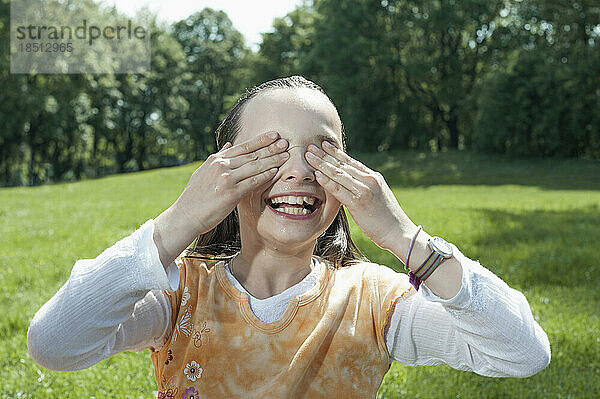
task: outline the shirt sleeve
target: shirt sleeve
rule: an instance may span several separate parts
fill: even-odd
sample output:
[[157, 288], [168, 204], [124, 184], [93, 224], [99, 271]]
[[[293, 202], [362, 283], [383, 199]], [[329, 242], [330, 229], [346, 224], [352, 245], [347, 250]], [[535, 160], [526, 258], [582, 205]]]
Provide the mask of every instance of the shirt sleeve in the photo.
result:
[[28, 347], [31, 357], [43, 367], [54, 370], [68, 371], [84, 369], [123, 350], [137, 351], [150, 348], [159, 349], [170, 332], [171, 309], [168, 297], [164, 291], [177, 289], [179, 282], [179, 271], [174, 261], [165, 271], [153, 239], [154, 222], [151, 218], [137, 230], [105, 250], [94, 259], [81, 259], [76, 262], [68, 280], [53, 297], [44, 304], [33, 317], [28, 332]]
[[[465, 256], [452, 244], [455, 255], [462, 267], [462, 285], [455, 297], [446, 300], [437, 296], [423, 283], [419, 291], [412, 289], [405, 295], [398, 295], [397, 284], [388, 284], [390, 288], [384, 294], [390, 303], [385, 333], [386, 346], [391, 358], [409, 366], [446, 364], [458, 370], [472, 371], [480, 375], [496, 377], [529, 377], [549, 365], [551, 355], [549, 342], [546, 334], [534, 319], [526, 297], [520, 292], [511, 288], [492, 272]], [[387, 268], [383, 278], [393, 282], [408, 280], [407, 276]]]

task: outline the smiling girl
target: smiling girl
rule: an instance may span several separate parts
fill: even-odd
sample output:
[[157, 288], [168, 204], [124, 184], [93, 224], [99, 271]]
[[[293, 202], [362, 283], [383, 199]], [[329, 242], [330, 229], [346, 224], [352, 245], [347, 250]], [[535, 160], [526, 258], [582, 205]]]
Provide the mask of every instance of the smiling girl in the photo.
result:
[[[269, 81], [247, 92], [230, 111], [216, 132], [217, 150], [192, 175], [186, 188], [168, 209], [94, 258], [78, 260], [67, 283], [35, 314], [27, 335], [30, 354], [43, 367], [64, 371], [83, 369], [122, 351], [151, 350], [159, 398], [292, 398], [374, 397], [393, 359], [410, 366], [444, 364], [490, 377], [527, 377], [545, 368], [551, 359], [547, 335], [533, 318], [526, 298], [484, 267], [463, 255], [455, 245], [428, 234], [407, 217], [382, 175], [345, 154], [345, 130], [334, 105], [318, 85], [298, 76]], [[370, 262], [352, 242], [344, 207], [362, 230], [377, 246], [391, 252], [406, 265], [410, 276]]]

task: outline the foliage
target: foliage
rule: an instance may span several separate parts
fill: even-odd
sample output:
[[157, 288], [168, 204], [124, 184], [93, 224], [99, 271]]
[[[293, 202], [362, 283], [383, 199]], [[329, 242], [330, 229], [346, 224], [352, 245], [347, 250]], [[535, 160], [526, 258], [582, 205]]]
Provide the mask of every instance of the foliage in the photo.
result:
[[[239, 93], [242, 79], [239, 69], [246, 52], [241, 34], [235, 30], [224, 13], [206, 9], [171, 27], [156, 21], [156, 17], [142, 10], [150, 21], [151, 39], [151, 72], [146, 74], [11, 75], [9, 52], [9, 2], [1, 0], [0, 35], [2, 42], [0, 82], [0, 122], [4, 128], [0, 133], [0, 185], [34, 185], [54, 181], [69, 181], [117, 172], [133, 171], [180, 164], [203, 157], [212, 150], [212, 132], [218, 123], [229, 97]], [[74, 4], [85, 7], [88, 14], [107, 18], [118, 12], [113, 8], [104, 8], [88, 0], [73, 0]], [[182, 26], [188, 26], [195, 41], [193, 46], [182, 37]], [[200, 29], [216, 33], [216, 37], [197, 35]]]
[[358, 145], [368, 149], [407, 148], [427, 148], [433, 143], [435, 151], [443, 147], [458, 148], [460, 130], [468, 133], [471, 117], [470, 96], [475, 83], [488, 64], [492, 53], [487, 46], [498, 10], [502, 2], [477, 0], [456, 2], [386, 0], [381, 2], [368, 0], [338, 2], [323, 0], [315, 3], [320, 18], [315, 28], [315, 58], [319, 60], [322, 76], [336, 98], [341, 100], [342, 113], [349, 119], [346, 123], [351, 131], [368, 133], [355, 135]]
[[193, 159], [198, 159], [215, 151], [214, 140], [212, 136], [219, 124], [229, 98], [238, 95], [244, 83], [243, 64], [249, 52], [245, 46], [243, 36], [236, 30], [224, 12], [206, 8], [173, 25], [173, 35], [185, 53], [188, 76], [180, 87], [180, 91], [190, 106], [186, 115], [189, 124], [188, 132], [193, 150]]
[[302, 4], [282, 18], [274, 18], [272, 32], [262, 33], [262, 41], [256, 58], [252, 64], [252, 80], [255, 85], [276, 78], [300, 74], [309, 79], [320, 80], [313, 69], [309, 55], [314, 43], [312, 37], [316, 15], [313, 9], [307, 4]]
[[[408, 149], [437, 152], [453, 149], [469, 149], [513, 155], [600, 158], [600, 51], [600, 6], [597, 1], [523, 0], [305, 0], [286, 16], [274, 20], [272, 30], [263, 34], [259, 52], [252, 53], [225, 13], [207, 7], [168, 27], [143, 9], [138, 16], [151, 20], [151, 72], [147, 74], [16, 75], [10, 73], [10, 0], [0, 0], [0, 143], [0, 185], [35, 185], [180, 164], [203, 159], [214, 150], [213, 132], [240, 95], [250, 87], [278, 77], [301, 74], [322, 86], [336, 105], [349, 136], [348, 147], [369, 151]], [[119, 12], [89, 0], [73, 0], [69, 3], [107, 20]]]
[[476, 128], [479, 136], [476, 145], [478, 149], [527, 156], [550, 156], [600, 158], [600, 77], [600, 55], [596, 43], [600, 38], [600, 5], [585, 1], [580, 3], [544, 2], [532, 2], [524, 4], [513, 10], [514, 15], [506, 14], [507, 26], [517, 32], [523, 25], [527, 43], [514, 49], [503, 65], [496, 68], [480, 82]]

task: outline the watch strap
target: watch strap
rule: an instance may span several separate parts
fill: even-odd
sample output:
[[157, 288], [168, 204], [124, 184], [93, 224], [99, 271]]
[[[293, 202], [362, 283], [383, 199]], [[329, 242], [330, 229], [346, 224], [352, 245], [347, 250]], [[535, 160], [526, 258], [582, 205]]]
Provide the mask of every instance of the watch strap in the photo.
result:
[[435, 250], [431, 243], [431, 238], [429, 242], [429, 247], [432, 248], [432, 251], [425, 261], [417, 268], [415, 272], [409, 270], [409, 282], [413, 285], [417, 291], [421, 283], [431, 276], [431, 275], [442, 262], [450, 257], [439, 252]]
[[436, 252], [432, 252], [429, 256], [414, 273], [416, 277], [423, 281], [427, 279], [445, 258], [440, 254]]

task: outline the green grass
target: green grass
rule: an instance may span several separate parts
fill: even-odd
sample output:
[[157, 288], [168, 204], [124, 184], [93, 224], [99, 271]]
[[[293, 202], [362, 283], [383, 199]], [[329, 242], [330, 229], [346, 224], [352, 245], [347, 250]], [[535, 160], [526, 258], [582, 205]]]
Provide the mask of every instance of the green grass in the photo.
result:
[[[446, 366], [410, 368], [394, 362], [379, 392], [380, 398], [600, 398], [600, 269], [597, 252], [600, 239], [600, 162], [514, 159], [455, 152], [432, 154], [399, 152], [391, 154], [368, 154], [357, 158], [383, 173], [406, 213], [430, 234], [442, 236], [456, 244], [465, 255], [480, 262], [526, 296], [536, 319], [548, 334], [552, 349], [552, 362], [546, 369], [532, 377], [524, 379], [494, 379], [454, 370]], [[149, 352], [120, 354], [83, 371], [66, 373], [48, 371], [35, 364], [27, 354], [26, 329], [36, 310], [54, 294], [67, 279], [76, 259], [95, 257], [106, 248], [133, 231], [149, 218], [155, 217], [178, 197], [198, 163], [187, 166], [114, 176], [102, 179], [32, 188], [10, 188], [0, 189], [0, 346], [0, 398], [151, 398], [156, 388]], [[352, 225], [354, 239], [371, 260], [401, 270], [401, 261], [367, 241], [356, 226]]]

